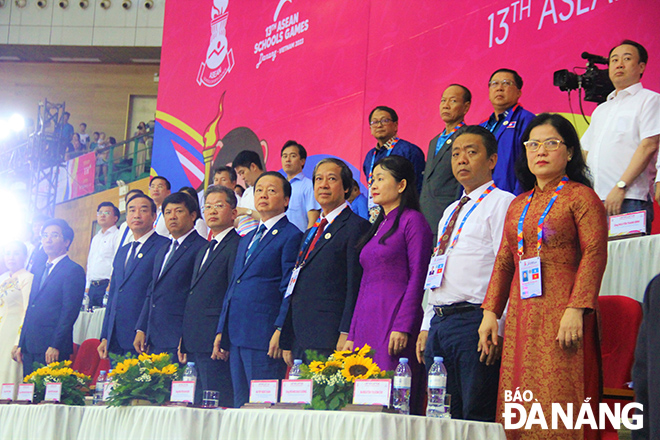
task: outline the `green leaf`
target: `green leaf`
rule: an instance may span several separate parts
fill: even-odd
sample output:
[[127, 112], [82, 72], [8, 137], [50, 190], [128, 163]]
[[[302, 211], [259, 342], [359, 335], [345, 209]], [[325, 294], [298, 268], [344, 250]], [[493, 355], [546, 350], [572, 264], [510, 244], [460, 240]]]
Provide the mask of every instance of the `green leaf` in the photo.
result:
[[329, 409], [331, 410], [335, 410], [339, 409], [341, 402], [339, 395], [335, 395], [329, 404]]
[[324, 392], [326, 397], [329, 397], [335, 389], [335, 386], [333, 385], [328, 385], [327, 387], [326, 385]]

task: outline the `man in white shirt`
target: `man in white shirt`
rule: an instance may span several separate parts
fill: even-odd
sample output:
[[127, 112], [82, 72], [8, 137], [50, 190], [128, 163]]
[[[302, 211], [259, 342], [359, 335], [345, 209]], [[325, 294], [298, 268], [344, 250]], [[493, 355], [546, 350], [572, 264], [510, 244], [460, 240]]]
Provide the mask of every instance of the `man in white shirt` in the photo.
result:
[[283, 170], [292, 187], [292, 192], [291, 199], [286, 214], [288, 219], [303, 232], [312, 227], [320, 215], [320, 206], [314, 198], [314, 190], [312, 181], [302, 173], [307, 157], [307, 153], [304, 147], [295, 141], [289, 140], [284, 145], [281, 150], [281, 161]]
[[625, 40], [611, 50], [609, 56], [609, 76], [615, 89], [607, 98], [606, 102], [598, 106], [592, 115], [591, 123], [581, 140], [587, 163], [593, 175], [595, 191], [604, 202], [608, 215], [613, 215], [642, 210], [647, 211], [647, 233], [649, 233], [653, 216], [653, 208], [650, 190], [654, 176], [652, 161], [657, 153], [660, 136], [660, 95], [644, 88], [640, 82], [648, 60], [648, 53], [642, 45], [630, 40]]
[[86, 286], [85, 292], [89, 295], [90, 301], [90, 306], [102, 306], [105, 293], [108, 291], [110, 279], [112, 274], [112, 263], [118, 247], [119, 237], [116, 225], [120, 214], [118, 209], [113, 203], [105, 201], [99, 204], [97, 210], [97, 222], [101, 229], [93, 238], [91, 242], [87, 263]]
[[149, 194], [156, 204], [157, 208], [157, 215], [154, 227], [158, 234], [165, 237], [170, 237], [162, 211], [162, 205], [165, 198], [171, 194], [171, 184], [164, 176], [156, 176], [151, 179], [149, 187]]
[[255, 208], [254, 187], [256, 181], [264, 172], [261, 159], [256, 152], [249, 150], [243, 150], [237, 154], [232, 163], [235, 172], [244, 180], [247, 187], [238, 204], [237, 213], [237, 218], [235, 222], [235, 226], [239, 235], [244, 236], [258, 227], [261, 217], [259, 213]]
[[464, 189], [462, 199], [453, 203], [446, 209], [438, 225], [438, 244], [433, 256], [447, 255], [441, 283], [429, 292], [424, 318], [416, 347], [418, 360], [426, 364], [427, 370], [432, 366], [434, 356], [442, 356], [447, 370], [447, 393], [452, 395], [451, 406], [451, 418], [485, 421], [495, 421], [501, 349], [501, 340], [486, 360], [476, 350], [479, 338], [478, 331], [483, 315], [480, 306], [485, 296], [500, 243], [507, 209], [514, 196], [495, 187], [491, 176], [497, 162], [497, 140], [488, 129], [478, 126], [466, 126], [458, 132], [452, 146], [452, 172]]

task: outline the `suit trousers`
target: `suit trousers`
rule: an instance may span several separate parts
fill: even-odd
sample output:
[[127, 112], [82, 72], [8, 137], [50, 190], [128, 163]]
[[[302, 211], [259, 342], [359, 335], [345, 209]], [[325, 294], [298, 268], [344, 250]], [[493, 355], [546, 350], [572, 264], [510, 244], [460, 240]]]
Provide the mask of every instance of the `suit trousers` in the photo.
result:
[[234, 405], [233, 391], [229, 361], [217, 360], [211, 359], [211, 352], [206, 353], [188, 353], [187, 358], [188, 362], [194, 362], [197, 371], [198, 377], [195, 393], [195, 404], [202, 404], [203, 391], [208, 390], [218, 391], [220, 393], [219, 402], [220, 407], [232, 408]]
[[250, 384], [251, 380], [263, 380], [284, 379], [286, 372], [286, 365], [282, 359], [274, 359], [268, 356], [267, 351], [241, 347], [231, 344], [230, 351], [230, 365], [232, 382], [234, 394], [234, 407], [239, 408], [249, 401]]
[[88, 295], [90, 299], [89, 307], [101, 307], [103, 304], [103, 299], [110, 280], [101, 280], [98, 285], [90, 285]]
[[478, 332], [483, 316], [483, 310], [479, 308], [475, 310], [443, 317], [433, 316], [424, 355], [427, 372], [432, 366], [434, 356], [442, 356], [444, 364], [447, 370], [447, 393], [451, 395], [451, 418], [460, 419], [490, 422], [495, 422], [499, 378], [500, 362], [487, 366], [479, 361], [480, 354], [477, 350], [479, 337]]
[[[123, 349], [119, 344], [116, 337], [112, 338], [108, 347], [108, 352], [120, 356], [124, 356], [130, 353], [135, 356], [137, 356], [137, 353], [134, 348], [127, 349]], [[114, 368], [115, 362], [111, 360]]]
[[[46, 365], [45, 352], [38, 354], [29, 353], [22, 350], [23, 364], [23, 377], [24, 377], [32, 373], [36, 368], [33, 367], [33, 363], [36, 362]], [[61, 355], [59, 361], [65, 360]]]

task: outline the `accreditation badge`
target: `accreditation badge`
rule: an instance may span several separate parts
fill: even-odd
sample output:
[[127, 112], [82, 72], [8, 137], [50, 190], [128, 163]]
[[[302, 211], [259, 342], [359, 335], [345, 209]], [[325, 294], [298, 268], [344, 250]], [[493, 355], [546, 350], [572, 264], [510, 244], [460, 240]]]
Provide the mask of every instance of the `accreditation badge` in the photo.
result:
[[424, 289], [434, 289], [440, 287], [442, 282], [445, 267], [447, 259], [447, 254], [443, 254], [432, 257], [429, 266], [425, 283]]
[[287, 289], [285, 293], [285, 298], [289, 297], [293, 292], [301, 267], [297, 266], [293, 269], [292, 273]]
[[520, 281], [521, 299], [527, 299], [540, 296], [542, 295], [541, 263], [540, 257], [539, 257], [535, 257], [519, 261], [519, 271]]

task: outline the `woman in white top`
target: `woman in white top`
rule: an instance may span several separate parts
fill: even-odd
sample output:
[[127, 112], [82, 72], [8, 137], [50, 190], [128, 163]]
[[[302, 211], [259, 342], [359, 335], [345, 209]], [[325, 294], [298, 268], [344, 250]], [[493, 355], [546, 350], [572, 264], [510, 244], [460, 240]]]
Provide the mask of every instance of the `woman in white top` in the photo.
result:
[[11, 357], [12, 348], [18, 344], [20, 330], [28, 303], [33, 279], [33, 274], [24, 269], [27, 256], [27, 248], [23, 242], [13, 241], [4, 246], [3, 258], [8, 271], [0, 276], [0, 383], [17, 383], [22, 382], [22, 364], [13, 361]]

